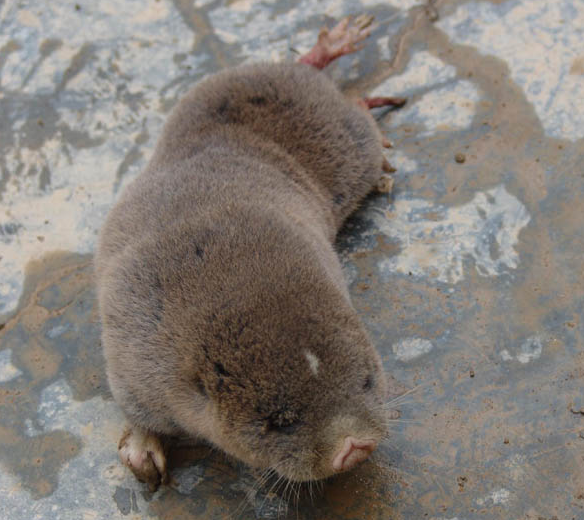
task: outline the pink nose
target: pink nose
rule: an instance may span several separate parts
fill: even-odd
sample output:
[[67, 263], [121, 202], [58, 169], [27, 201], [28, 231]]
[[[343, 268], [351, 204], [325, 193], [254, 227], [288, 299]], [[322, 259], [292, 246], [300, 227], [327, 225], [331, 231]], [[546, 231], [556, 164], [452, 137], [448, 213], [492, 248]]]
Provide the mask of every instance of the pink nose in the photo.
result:
[[357, 464], [363, 461], [373, 452], [377, 445], [376, 441], [370, 439], [362, 440], [350, 436], [345, 438], [342, 448], [335, 455], [333, 459], [332, 466], [335, 471], [345, 471], [351, 469]]

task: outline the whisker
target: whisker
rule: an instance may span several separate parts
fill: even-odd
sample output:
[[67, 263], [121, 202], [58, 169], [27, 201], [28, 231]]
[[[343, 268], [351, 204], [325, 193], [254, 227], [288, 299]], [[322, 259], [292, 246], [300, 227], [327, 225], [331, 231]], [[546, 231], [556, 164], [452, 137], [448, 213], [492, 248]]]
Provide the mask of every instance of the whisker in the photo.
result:
[[[272, 492], [272, 490], [276, 489], [273, 493], [277, 494], [276, 492], [279, 483], [285, 479], [284, 475], [279, 474], [279, 476], [275, 469], [281, 467], [288, 459], [284, 459], [280, 461], [275, 465], [270, 468], [279, 478], [270, 486], [269, 490], [265, 493], [263, 501], [260, 505], [259, 510], [261, 512], [266, 501], [269, 496]], [[280, 503], [278, 506], [278, 514], [279, 516]]]
[[239, 519], [244, 514], [246, 506], [252, 501], [255, 496], [257, 492], [253, 486], [251, 490], [246, 490], [244, 493], [244, 497], [239, 504], [233, 513], [229, 515], [229, 518]]
[[390, 401], [385, 402], [381, 406], [386, 408], [392, 406], [402, 406], [405, 404], [414, 404], [414, 396], [411, 394], [407, 395], [405, 395], [397, 397], [395, 397]]
[[290, 459], [286, 458], [285, 458], [265, 470], [264, 473], [266, 473], [266, 477], [264, 480], [264, 482], [274, 475], [278, 474], [278, 469], [285, 465], [288, 461]]
[[403, 398], [416, 392], [420, 390], [425, 387], [429, 386], [435, 382], [435, 380], [434, 380], [423, 383], [422, 383], [416, 386], [402, 394], [394, 398], [386, 403], [387, 405], [391, 405], [397, 402]]
[[269, 469], [263, 471], [259, 477], [254, 482], [254, 489], [255, 489], [259, 490], [265, 483], [269, 478], [270, 477], [272, 472], [271, 468], [267, 468]]
[[298, 520], [299, 516], [299, 507], [300, 497], [301, 483], [298, 483], [297, 485], [296, 496], [296, 514], [297, 520]]
[[377, 409], [383, 409], [387, 410], [390, 409], [395, 409], [399, 407], [407, 406], [411, 406], [418, 403], [413, 400], [412, 396], [407, 396], [402, 400], [397, 400], [387, 403], [383, 403], [375, 407]]
[[289, 498], [287, 498], [287, 491], [292, 481], [288, 479], [286, 482], [286, 485], [282, 494], [282, 501], [279, 505], [278, 510], [278, 514], [279, 516], [280, 507], [282, 504], [282, 502], [286, 503], [287, 506], [289, 502]]
[[316, 480], [315, 482], [317, 489], [320, 495], [324, 490], [324, 482], [321, 480]]
[[396, 397], [389, 401], [384, 402], [377, 407], [391, 407], [400, 406], [404, 404], [411, 405], [409, 404], [414, 404], [414, 395], [407, 395]]

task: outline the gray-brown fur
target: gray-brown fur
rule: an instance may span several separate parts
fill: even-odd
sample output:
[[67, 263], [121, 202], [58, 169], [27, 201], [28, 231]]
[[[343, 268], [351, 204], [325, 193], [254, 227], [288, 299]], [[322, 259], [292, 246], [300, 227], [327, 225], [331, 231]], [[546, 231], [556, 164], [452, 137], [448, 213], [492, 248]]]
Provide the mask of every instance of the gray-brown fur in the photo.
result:
[[[380, 360], [350, 302], [332, 242], [341, 224], [379, 180], [383, 161], [381, 138], [372, 117], [342, 94], [322, 73], [304, 64], [261, 64], [240, 67], [209, 77], [193, 88], [172, 112], [148, 167], [123, 193], [102, 230], [96, 257], [96, 272], [107, 369], [112, 392], [131, 423], [155, 434], [201, 437], [252, 466], [277, 468], [278, 472], [298, 481], [330, 475], [330, 458], [346, 434], [381, 439], [386, 433], [385, 414], [380, 410], [387, 390]], [[318, 375], [312, 373], [304, 351], [312, 352], [319, 360]]]

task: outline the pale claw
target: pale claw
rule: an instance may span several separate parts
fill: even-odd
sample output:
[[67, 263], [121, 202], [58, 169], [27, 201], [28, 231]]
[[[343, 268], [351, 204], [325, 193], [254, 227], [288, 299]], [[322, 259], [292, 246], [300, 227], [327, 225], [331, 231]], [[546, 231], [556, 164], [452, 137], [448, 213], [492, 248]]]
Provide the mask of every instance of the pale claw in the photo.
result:
[[382, 137], [382, 146], [386, 148], [393, 148], [393, 145], [391, 141], [385, 137]]
[[391, 193], [393, 189], [394, 181], [394, 179], [388, 175], [382, 175], [379, 180], [377, 186], [377, 191], [380, 193]]
[[382, 170], [385, 172], [389, 173], [393, 173], [398, 170], [396, 170], [384, 157], [382, 165]]

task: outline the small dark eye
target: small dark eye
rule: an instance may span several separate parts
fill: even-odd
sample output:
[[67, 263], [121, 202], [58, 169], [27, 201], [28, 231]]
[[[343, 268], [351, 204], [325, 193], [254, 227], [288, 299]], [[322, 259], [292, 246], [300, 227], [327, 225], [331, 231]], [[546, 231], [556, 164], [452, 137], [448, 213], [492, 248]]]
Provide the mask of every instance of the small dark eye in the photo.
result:
[[288, 412], [283, 412], [279, 411], [269, 415], [265, 420], [264, 425], [264, 432], [274, 432], [284, 434], [292, 434], [297, 430], [301, 423], [299, 419], [295, 415]]
[[201, 396], [206, 397], [207, 397], [207, 393], [203, 382], [198, 376], [194, 380], [194, 384], [197, 391]]
[[293, 433], [297, 430], [300, 425], [298, 421], [283, 425], [280, 425], [272, 423], [268, 423], [268, 428], [266, 430], [288, 435]]
[[362, 387], [364, 391], [368, 391], [372, 389], [374, 386], [374, 379], [372, 375], [368, 375], [366, 378]]

